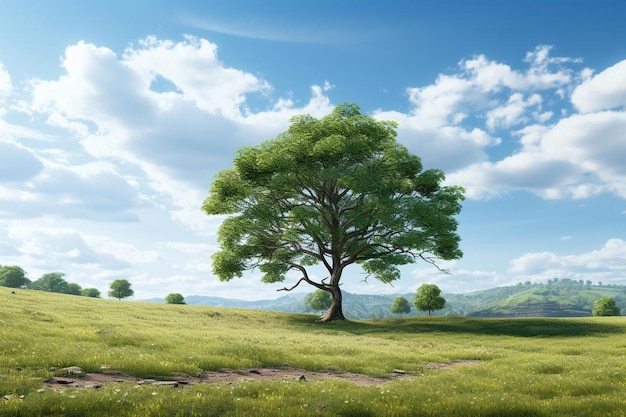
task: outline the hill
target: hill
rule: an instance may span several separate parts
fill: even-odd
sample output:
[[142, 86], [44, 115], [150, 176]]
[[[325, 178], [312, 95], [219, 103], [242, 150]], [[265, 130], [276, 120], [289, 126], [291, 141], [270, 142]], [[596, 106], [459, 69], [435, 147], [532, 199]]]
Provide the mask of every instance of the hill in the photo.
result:
[[[565, 279], [555, 279], [546, 284], [533, 284], [529, 283], [495, 288], [462, 294], [445, 293], [446, 308], [433, 314], [438, 315], [479, 317], [584, 317], [591, 316], [594, 302], [604, 296], [613, 298], [626, 316], [626, 286], [606, 286]], [[289, 294], [276, 299], [252, 301], [195, 295], [185, 297], [186, 303], [190, 305], [239, 308], [295, 313], [311, 313], [303, 304], [304, 294]], [[411, 304], [415, 294], [371, 295], [344, 292], [344, 313], [348, 319], [366, 319], [395, 317], [390, 310], [392, 300], [398, 296], [404, 296]], [[426, 314], [413, 309], [407, 316], [414, 316]], [[159, 297], [144, 301], [165, 302]]]
[[[100, 299], [39, 291], [0, 288], [0, 417], [30, 416], [149, 417], [174, 416], [271, 416], [300, 417], [429, 415], [433, 417], [464, 416], [623, 416], [626, 403], [624, 396], [624, 336], [626, 324], [622, 318], [502, 319], [459, 317], [417, 317], [318, 324], [311, 315], [216, 307], [190, 306]], [[367, 299], [374, 304], [379, 296]]]

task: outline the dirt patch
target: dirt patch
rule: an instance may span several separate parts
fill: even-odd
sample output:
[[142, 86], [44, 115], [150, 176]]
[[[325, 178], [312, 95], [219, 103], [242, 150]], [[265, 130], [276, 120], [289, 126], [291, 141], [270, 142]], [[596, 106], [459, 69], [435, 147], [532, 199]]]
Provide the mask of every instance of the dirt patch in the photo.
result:
[[[45, 387], [58, 389], [69, 388], [102, 388], [105, 384], [122, 383], [133, 383], [139, 385], [154, 385], [178, 387], [200, 384], [229, 384], [248, 381], [260, 381], [293, 380], [304, 382], [330, 379], [347, 381], [360, 386], [375, 386], [401, 379], [415, 379], [415, 375], [406, 374], [403, 370], [396, 370], [387, 377], [374, 377], [362, 374], [346, 372], [324, 371], [311, 371], [295, 368], [287, 367], [283, 368], [270, 368], [222, 369], [215, 371], [203, 371], [197, 378], [184, 374], [174, 374], [170, 380], [162, 380], [146, 379], [134, 377], [110, 370], [100, 373], [84, 373], [80, 370], [79, 375], [63, 376], [56, 376], [44, 382]], [[444, 370], [463, 365], [476, 365], [483, 362], [480, 360], [455, 360], [449, 363], [428, 362], [423, 365], [427, 369], [437, 369]]]
[[87, 373], [79, 377], [54, 377], [44, 382], [45, 387], [60, 389], [65, 388], [102, 388], [104, 384], [131, 382], [140, 385], [152, 384], [157, 385], [163, 385], [175, 387], [207, 383], [226, 384], [247, 381], [294, 380], [304, 382], [331, 379], [348, 381], [360, 386], [373, 386], [380, 385], [394, 380], [415, 378], [415, 376], [405, 374], [401, 371], [397, 371], [385, 378], [368, 376], [363, 374], [344, 372], [322, 371], [310, 371], [294, 368], [251, 368], [238, 370], [228, 369], [223, 369], [216, 371], [203, 371], [200, 376], [194, 377], [184, 374], [176, 374], [168, 381], [138, 378], [117, 373]]

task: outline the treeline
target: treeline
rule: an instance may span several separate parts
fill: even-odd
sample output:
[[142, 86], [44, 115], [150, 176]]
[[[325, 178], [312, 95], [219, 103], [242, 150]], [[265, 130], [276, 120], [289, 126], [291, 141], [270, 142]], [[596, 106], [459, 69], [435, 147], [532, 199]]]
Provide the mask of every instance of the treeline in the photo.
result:
[[65, 274], [61, 272], [46, 273], [36, 280], [32, 281], [26, 277], [26, 273], [20, 266], [4, 266], [0, 265], [0, 286], [29, 289], [67, 294], [71, 295], [84, 296], [97, 298], [101, 297], [100, 291], [95, 288], [83, 288], [78, 284], [69, 282], [64, 279]]

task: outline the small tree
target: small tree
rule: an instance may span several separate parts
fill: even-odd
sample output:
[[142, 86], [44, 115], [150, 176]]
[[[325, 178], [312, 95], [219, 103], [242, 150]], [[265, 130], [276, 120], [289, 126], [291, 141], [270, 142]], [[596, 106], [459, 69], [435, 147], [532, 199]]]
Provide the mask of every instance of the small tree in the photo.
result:
[[132, 296], [134, 292], [131, 288], [131, 284], [127, 280], [121, 279], [115, 279], [110, 285], [111, 291], [108, 292], [109, 297], [120, 299]]
[[328, 309], [332, 303], [332, 298], [331, 293], [323, 290], [317, 290], [306, 295], [304, 300], [304, 304], [306, 308], [314, 311], [319, 311]]
[[26, 278], [26, 274], [22, 268], [18, 266], [0, 266], [0, 286], [15, 288], [20, 288], [26, 286], [30, 281]]
[[34, 289], [42, 291], [61, 293], [66, 293], [68, 290], [68, 285], [67, 281], [63, 278], [66, 274], [59, 272], [55, 272], [49, 273], [43, 275], [33, 283]]
[[602, 297], [595, 302], [592, 312], [593, 316], [620, 316], [620, 310], [616, 304], [615, 299], [608, 297]]
[[165, 298], [166, 303], [169, 304], [186, 304], [182, 295], [178, 293], [170, 293], [172, 294], [168, 294]]
[[422, 311], [428, 311], [429, 317], [432, 311], [443, 309], [446, 301], [441, 295], [441, 291], [436, 284], [422, 284], [418, 290], [414, 300], [414, 304], [417, 310]]
[[68, 284], [65, 291], [63, 291], [67, 294], [80, 296], [81, 294], [82, 289], [79, 284], [73, 283], [68, 283]]
[[81, 291], [81, 295], [83, 296], [95, 298], [100, 298], [101, 296], [101, 294], [99, 290], [95, 288], [86, 288]]
[[404, 297], [397, 297], [393, 299], [391, 306], [391, 312], [394, 314], [408, 314], [411, 310], [410, 304], [409, 304], [408, 300]]

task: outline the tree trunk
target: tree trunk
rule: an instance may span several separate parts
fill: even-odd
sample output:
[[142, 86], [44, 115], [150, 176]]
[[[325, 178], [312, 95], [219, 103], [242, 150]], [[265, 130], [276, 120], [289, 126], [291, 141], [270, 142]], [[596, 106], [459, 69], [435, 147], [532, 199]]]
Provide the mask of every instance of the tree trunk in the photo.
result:
[[342, 309], [342, 292], [338, 286], [334, 286], [329, 289], [332, 295], [332, 302], [330, 307], [318, 320], [319, 322], [324, 323], [330, 322], [336, 320], [345, 320]]

